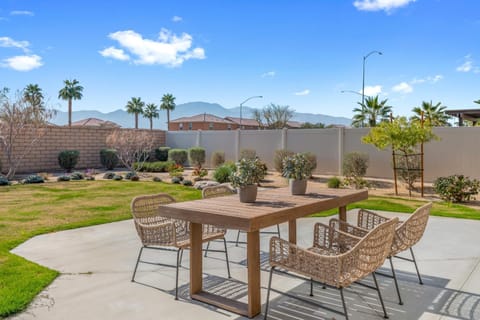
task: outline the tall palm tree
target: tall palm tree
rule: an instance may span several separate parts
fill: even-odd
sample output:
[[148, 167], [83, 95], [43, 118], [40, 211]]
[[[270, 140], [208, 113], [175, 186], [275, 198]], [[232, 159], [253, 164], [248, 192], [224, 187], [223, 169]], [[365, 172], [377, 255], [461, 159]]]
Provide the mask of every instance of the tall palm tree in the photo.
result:
[[362, 108], [355, 108], [352, 112], [356, 113], [353, 118], [352, 125], [355, 127], [361, 127], [366, 122], [367, 127], [375, 127], [380, 122], [387, 121], [389, 120], [389, 116], [392, 111], [392, 107], [387, 105], [386, 106], [388, 98], [379, 102], [378, 95], [373, 97], [366, 97], [364, 103], [357, 102]]
[[141, 99], [140, 97], [132, 97], [131, 100], [127, 102], [126, 109], [127, 113], [134, 114], [135, 116], [135, 129], [138, 129], [138, 115], [143, 113], [143, 108], [145, 104]]
[[71, 126], [72, 118], [72, 99], [79, 100], [82, 98], [83, 94], [82, 95], [83, 89], [83, 88], [76, 79], [71, 80], [73, 81], [68, 80], [64, 80], [65, 87], [61, 89], [60, 89], [59, 93], [58, 98], [61, 98], [63, 100], [67, 100], [68, 102], [68, 123], [69, 127]]
[[44, 97], [42, 91], [42, 89], [37, 85], [39, 84], [28, 84], [23, 91], [23, 96], [26, 102], [27, 102], [34, 108], [38, 108], [39, 111], [44, 111], [45, 109], [43, 102]]
[[430, 102], [423, 101], [421, 107], [416, 107], [411, 110], [416, 114], [410, 119], [420, 121], [422, 113], [423, 112], [424, 119], [425, 123], [429, 124], [429, 125], [437, 127], [442, 126], [449, 126], [448, 119], [450, 118], [445, 112], [446, 106], [442, 106], [441, 102], [437, 102], [434, 106], [431, 100]]
[[475, 101], [474, 102], [474, 103], [479, 104], [480, 104], [480, 99]]
[[168, 130], [170, 119], [170, 111], [173, 111], [175, 108], [176, 104], [175, 103], [175, 99], [176, 99], [172, 94], [166, 93], [168, 94], [164, 94], [161, 100], [160, 110], [166, 110], [167, 112], [167, 130]]
[[150, 130], [154, 129], [153, 128], [153, 118], [159, 118], [159, 114], [158, 107], [157, 105], [153, 103], [148, 103], [150, 104], [146, 104], [146, 106], [144, 110], [143, 111], [143, 115], [144, 117], [149, 119], [150, 123]]

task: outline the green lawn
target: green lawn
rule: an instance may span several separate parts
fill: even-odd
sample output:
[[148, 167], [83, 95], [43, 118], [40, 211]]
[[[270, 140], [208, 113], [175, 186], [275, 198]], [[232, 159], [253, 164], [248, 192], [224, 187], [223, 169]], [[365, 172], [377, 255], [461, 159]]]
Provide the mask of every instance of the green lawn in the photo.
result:
[[[192, 188], [156, 182], [104, 181], [71, 181], [73, 182], [50, 183], [39, 185], [18, 185], [0, 188], [0, 318], [23, 310], [34, 297], [57, 276], [59, 272], [40, 266], [8, 252], [16, 246], [34, 236], [45, 233], [127, 219], [131, 217], [129, 206], [132, 198], [137, 195], [167, 192], [179, 201], [197, 199], [201, 198], [201, 192]], [[416, 200], [371, 196], [369, 199], [350, 206], [349, 208], [361, 207], [376, 210], [411, 212], [424, 202]], [[480, 211], [459, 205], [448, 205], [444, 203], [435, 203], [432, 211], [433, 215], [461, 218], [480, 219]], [[336, 214], [335, 210], [314, 215], [325, 216]]]

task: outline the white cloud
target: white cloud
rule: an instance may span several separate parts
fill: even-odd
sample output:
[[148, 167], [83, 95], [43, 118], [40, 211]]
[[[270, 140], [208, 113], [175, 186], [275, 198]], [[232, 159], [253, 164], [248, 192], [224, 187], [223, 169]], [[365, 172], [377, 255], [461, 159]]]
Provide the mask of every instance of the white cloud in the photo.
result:
[[112, 58], [117, 60], [126, 61], [130, 59], [130, 56], [125, 53], [124, 50], [120, 49], [118, 49], [112, 46], [112, 47], [107, 48], [99, 52], [102, 56]]
[[303, 96], [308, 95], [310, 94], [310, 90], [309, 89], [305, 89], [305, 90], [299, 92], [295, 92], [294, 95], [299, 96]]
[[392, 91], [396, 92], [405, 93], [410, 93], [413, 91], [413, 87], [409, 84], [406, 82], [402, 82], [392, 87]]
[[271, 78], [275, 77], [276, 73], [275, 71], [269, 71], [264, 73], [260, 76], [263, 78]]
[[38, 68], [43, 65], [42, 58], [37, 55], [24, 55], [20, 56], [16, 56], [8, 58], [3, 60], [2, 67], [10, 68], [19, 71], [29, 71]]
[[[380, 85], [377, 85], [373, 86], [366, 86], [364, 89], [364, 95], [367, 96], [374, 96], [378, 95], [382, 93], [382, 86]], [[361, 95], [361, 92], [360, 93]]]
[[464, 57], [464, 63], [457, 67], [455, 71], [468, 73], [469, 72], [480, 73], [480, 67], [476, 66], [472, 57], [470, 56], [472, 55], [468, 55]]
[[117, 41], [127, 51], [135, 57], [134, 63], [138, 64], [153, 65], [164, 65], [172, 67], [179, 66], [188, 59], [205, 59], [205, 52], [203, 48], [197, 48], [191, 49], [193, 37], [185, 32], [178, 36], [166, 29], [161, 29], [157, 40], [146, 39], [140, 34], [132, 30], [120, 31], [109, 34], [110, 38]]
[[367, 11], [378, 11], [382, 10], [388, 13], [394, 9], [406, 6], [410, 3], [417, 0], [356, 0], [353, 4], [358, 10]]
[[28, 41], [17, 41], [9, 37], [0, 37], [0, 47], [4, 47], [19, 48], [23, 50], [25, 52], [29, 52], [29, 48], [28, 50], [29, 45], [30, 45]]
[[172, 19], [173, 22], [179, 22], [183, 21], [183, 18], [179, 16], [173, 16]]
[[34, 16], [34, 13], [32, 11], [20, 10], [14, 10], [16, 11], [12, 11], [11, 10], [10, 15], [19, 15], [30, 16]]
[[428, 76], [424, 78], [415, 78], [411, 81], [410, 82], [411, 85], [417, 84], [428, 83], [426, 82], [433, 84], [443, 79], [444, 78], [443, 75], [437, 75], [433, 76]]

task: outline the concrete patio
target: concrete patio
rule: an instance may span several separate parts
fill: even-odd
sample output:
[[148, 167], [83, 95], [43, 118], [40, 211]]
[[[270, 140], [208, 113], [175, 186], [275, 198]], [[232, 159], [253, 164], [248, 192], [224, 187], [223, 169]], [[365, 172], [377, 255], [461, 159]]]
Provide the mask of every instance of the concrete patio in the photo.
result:
[[[184, 256], [183, 266], [180, 270], [180, 301], [174, 301], [175, 281], [175, 269], [141, 264], [137, 273], [136, 282], [130, 281], [140, 245], [132, 220], [114, 223], [38, 236], [15, 248], [12, 252], [25, 258], [61, 272], [60, 276], [36, 298], [26, 311], [11, 318], [17, 320], [37, 319], [194, 319], [245, 319], [235, 314], [190, 300], [188, 293], [189, 265], [188, 251]], [[390, 319], [480, 319], [480, 221], [431, 217], [422, 241], [414, 247], [425, 285], [419, 285], [413, 264], [398, 259], [394, 260], [398, 272], [404, 305], [398, 305], [393, 280], [385, 277], [378, 276]], [[288, 276], [274, 275], [269, 319], [343, 319], [344, 317], [314, 305], [321, 304], [340, 310], [342, 309], [338, 290], [315, 287], [315, 297], [309, 297], [309, 284]], [[204, 260], [204, 289], [243, 301], [246, 297], [245, 244], [235, 245], [236, 231], [229, 231], [227, 235], [232, 279], [226, 279], [227, 274], [223, 253], [211, 253]], [[347, 306], [351, 319], [383, 319], [376, 292], [354, 284], [346, 292]], [[298, 221], [298, 244], [305, 247], [311, 245], [314, 221], [328, 221], [327, 218], [305, 218]], [[268, 273], [268, 238], [272, 235], [263, 235], [261, 244], [262, 258], [262, 301], [265, 302]], [[144, 253], [144, 259], [174, 264], [175, 253], [153, 251]], [[287, 236], [287, 225], [282, 224], [282, 238]], [[355, 212], [348, 212], [349, 219], [355, 219]], [[301, 296], [301, 301], [291, 296]], [[262, 314], [255, 319], [264, 319]], [[279, 291], [289, 295], [278, 295]]]

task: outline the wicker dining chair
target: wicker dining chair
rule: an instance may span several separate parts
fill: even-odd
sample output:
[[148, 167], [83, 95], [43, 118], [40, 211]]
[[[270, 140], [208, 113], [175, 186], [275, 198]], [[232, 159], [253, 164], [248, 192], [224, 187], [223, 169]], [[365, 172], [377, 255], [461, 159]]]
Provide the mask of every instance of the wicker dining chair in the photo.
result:
[[[432, 204], [430, 202], [418, 208], [404, 221], [399, 221], [396, 226], [394, 239], [388, 259], [391, 267], [392, 275], [376, 272], [379, 274], [393, 278], [400, 305], [403, 305], [395, 270], [392, 259], [393, 257], [415, 263], [414, 264], [419, 282], [422, 286], [423, 282], [417, 264], [415, 256], [412, 248], [422, 237], [426, 228]], [[330, 226], [334, 228], [340, 229], [351, 234], [362, 237], [370, 230], [389, 219], [372, 211], [360, 209], [358, 213], [357, 226], [352, 226], [335, 219], [330, 219]], [[409, 249], [412, 259], [396, 255]]]
[[[179, 267], [181, 264], [183, 250], [190, 248], [190, 226], [188, 222], [183, 220], [164, 217], [160, 213], [159, 206], [176, 201], [169, 194], [160, 194], [138, 196], [133, 199], [131, 203], [131, 209], [135, 227], [142, 243], [137, 260], [131, 281], [134, 282], [137, 269], [140, 262], [176, 268], [176, 279], [175, 300], [178, 300], [178, 283]], [[153, 263], [141, 260], [143, 249], [151, 249], [167, 251], [175, 251], [177, 254], [176, 265], [172, 265], [160, 263]], [[213, 227], [205, 226], [202, 233], [202, 241], [207, 242], [212, 240], [224, 238], [224, 234]], [[226, 243], [225, 248], [228, 276], [230, 279], [230, 273]]]
[[[316, 223], [314, 227], [314, 237], [313, 248], [303, 249], [294, 244], [276, 237], [272, 237], [270, 243], [270, 265], [271, 265], [264, 318], [267, 319], [273, 271], [284, 274], [286, 269], [289, 275], [293, 273], [300, 275], [300, 279], [311, 280], [310, 295], [313, 296], [313, 282], [317, 282], [327, 286], [339, 289], [343, 308], [343, 315], [348, 319], [348, 314], [343, 289], [349, 286], [354, 282], [377, 291], [385, 319], [388, 317], [374, 271], [383, 264], [389, 254], [393, 239], [395, 226], [399, 219], [392, 219], [381, 224], [372, 230], [363, 238], [357, 237], [321, 223]], [[370, 286], [362, 282], [357, 282], [372, 273], [375, 286]], [[342, 313], [341, 311], [327, 308], [332, 311]]]

